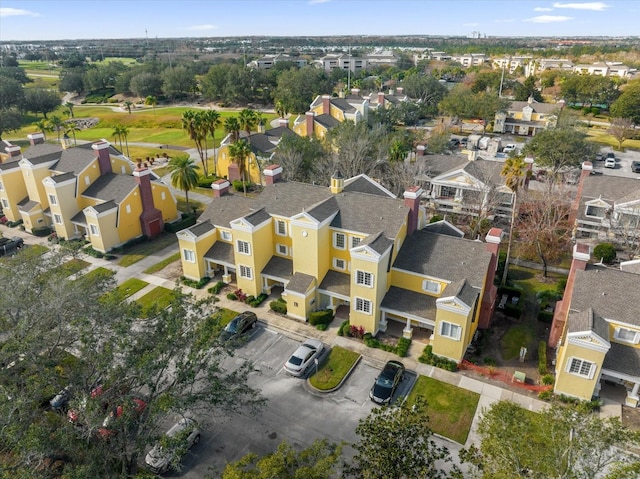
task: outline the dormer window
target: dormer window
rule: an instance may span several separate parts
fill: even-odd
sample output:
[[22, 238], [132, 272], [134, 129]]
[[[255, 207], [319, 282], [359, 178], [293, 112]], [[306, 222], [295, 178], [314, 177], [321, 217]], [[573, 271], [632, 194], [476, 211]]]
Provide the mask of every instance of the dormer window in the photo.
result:
[[604, 218], [606, 213], [606, 208], [602, 207], [603, 206], [588, 205], [586, 209], [586, 216], [600, 218]]
[[640, 343], [640, 331], [637, 331], [621, 327], [615, 328], [614, 337], [616, 340], [632, 344], [636, 344]]

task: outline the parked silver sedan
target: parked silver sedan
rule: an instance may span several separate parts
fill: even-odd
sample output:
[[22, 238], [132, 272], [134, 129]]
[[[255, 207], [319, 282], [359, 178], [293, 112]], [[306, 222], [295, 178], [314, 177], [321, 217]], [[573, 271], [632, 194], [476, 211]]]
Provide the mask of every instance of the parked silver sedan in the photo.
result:
[[324, 349], [324, 346], [322, 342], [316, 339], [307, 339], [301, 346], [300, 345], [284, 365], [284, 370], [288, 373], [294, 376], [299, 377], [303, 375], [316, 358], [318, 358]]

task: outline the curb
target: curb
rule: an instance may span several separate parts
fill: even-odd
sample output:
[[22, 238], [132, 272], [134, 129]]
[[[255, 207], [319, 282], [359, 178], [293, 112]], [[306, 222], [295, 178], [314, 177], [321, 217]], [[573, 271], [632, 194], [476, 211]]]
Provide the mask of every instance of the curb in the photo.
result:
[[310, 381], [311, 377], [306, 379], [306, 385], [309, 391], [316, 393], [320, 395], [328, 394], [334, 392], [338, 390], [350, 376], [352, 372], [357, 366], [362, 359], [362, 354], [360, 354], [357, 359], [349, 370], [335, 387], [327, 390], [322, 390], [318, 389], [312, 385]]

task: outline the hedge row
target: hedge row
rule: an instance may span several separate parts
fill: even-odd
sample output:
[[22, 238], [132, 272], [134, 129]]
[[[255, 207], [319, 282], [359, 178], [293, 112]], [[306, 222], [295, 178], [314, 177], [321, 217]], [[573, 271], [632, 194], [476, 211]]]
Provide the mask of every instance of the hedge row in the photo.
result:
[[433, 354], [432, 349], [432, 345], [427, 345], [419, 359], [420, 363], [428, 364], [447, 370], [454, 372], [457, 371], [458, 367], [457, 363], [455, 361]]
[[268, 295], [264, 293], [262, 293], [257, 297], [252, 296], [254, 295], [250, 295], [246, 297], [244, 302], [249, 305], [253, 307], [257, 307], [263, 303], [268, 297]]
[[182, 214], [182, 218], [174, 222], [165, 224], [165, 231], [172, 233], [177, 233], [177, 232], [192, 226], [196, 224], [196, 216], [192, 214]]
[[328, 325], [332, 321], [333, 317], [333, 309], [325, 309], [323, 310], [316, 311], [309, 314], [309, 323], [314, 326], [324, 325]]
[[213, 286], [207, 289], [208, 293], [213, 294], [218, 294], [226, 285], [224, 282], [220, 281]]
[[538, 360], [539, 362], [538, 367], [540, 375], [545, 375], [547, 372], [547, 345], [546, 341], [540, 341], [538, 348]]
[[286, 302], [282, 297], [278, 299], [270, 302], [270, 309], [274, 311], [275, 312], [282, 314], [286, 314], [287, 312], [287, 307]]
[[210, 277], [206, 276], [197, 281], [186, 278], [183, 276], [180, 277], [181, 282], [185, 285], [196, 289], [200, 289], [202, 288], [211, 281]]

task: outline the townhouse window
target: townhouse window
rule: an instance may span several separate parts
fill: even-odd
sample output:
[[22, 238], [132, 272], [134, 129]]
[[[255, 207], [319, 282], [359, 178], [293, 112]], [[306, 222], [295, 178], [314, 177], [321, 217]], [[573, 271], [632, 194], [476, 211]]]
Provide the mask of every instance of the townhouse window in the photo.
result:
[[2, 182], [0, 180], [0, 191], [4, 191], [4, 187]]
[[333, 265], [335, 269], [341, 270], [345, 270], [346, 268], [346, 263], [344, 259], [338, 258], [334, 258], [333, 261]]
[[88, 186], [91, 184], [91, 181], [89, 176], [85, 176], [85, 185]]
[[231, 232], [222, 230], [221, 233], [221, 239], [225, 240], [226, 241], [230, 241], [232, 240], [232, 236]]
[[606, 212], [605, 208], [589, 205], [586, 210], [586, 216], [588, 216], [600, 218], [604, 218]]
[[361, 238], [359, 237], [354, 237], [351, 237], [351, 248], [355, 248], [356, 247], [360, 244], [361, 240]]
[[56, 195], [50, 194], [48, 195], [49, 201], [49, 203], [52, 205], [56, 205], [58, 204]]
[[163, 202], [166, 198], [166, 194], [163, 190], [163, 192], [161, 192], [161, 199]]
[[589, 379], [593, 378], [595, 370], [595, 364], [591, 362], [578, 358], [572, 357], [568, 363], [567, 372], [575, 375], [584, 377]]
[[372, 301], [361, 298], [355, 298], [356, 301], [355, 308], [356, 311], [361, 312], [368, 314], [371, 314], [372, 310]]
[[89, 224], [91, 236], [92, 235], [95, 236], [99, 236], [99, 230], [97, 226], [93, 224]]
[[196, 259], [195, 252], [192, 250], [187, 249], [183, 249], [183, 256], [184, 260], [188, 262], [195, 263]]
[[346, 245], [346, 235], [342, 233], [334, 233], [334, 247], [338, 249], [345, 249]]
[[440, 192], [440, 196], [444, 198], [455, 198], [457, 193], [457, 188], [446, 186], [441, 186]]
[[126, 213], [130, 214], [131, 212], [131, 207], [128, 203], [125, 208], [126, 212]]
[[237, 243], [237, 251], [240, 253], [249, 255], [250, 253], [250, 244], [247, 242], [242, 240], [238, 240]]
[[8, 200], [7, 200], [3, 198], [2, 197], [2, 202], [3, 208], [8, 209], [10, 209], [9, 205]]
[[54, 214], [54, 222], [57, 224], [61, 224], [63, 223], [61, 215], [57, 214]]
[[247, 266], [241, 265], [239, 265], [240, 277], [248, 279], [252, 279], [252, 268]]
[[282, 220], [277, 220], [276, 223], [276, 233], [281, 236], [286, 236], [287, 232], [286, 226], [286, 222]]
[[447, 322], [442, 322], [440, 326], [440, 336], [447, 337], [454, 340], [460, 340], [462, 328], [458, 325]]
[[278, 254], [285, 256], [289, 255], [288, 254], [288, 249], [286, 245], [281, 244], [277, 244], [277, 250]]
[[615, 339], [632, 344], [638, 344], [640, 341], [640, 331], [637, 331], [621, 327], [615, 329], [614, 335]]
[[428, 280], [424, 280], [422, 285], [422, 289], [427, 292], [433, 293], [437, 293], [436, 294], [440, 292], [440, 283], [439, 283], [435, 281]]
[[369, 287], [373, 287], [373, 275], [372, 273], [359, 270], [357, 270], [356, 273], [356, 284], [361, 285], [363, 285]]

